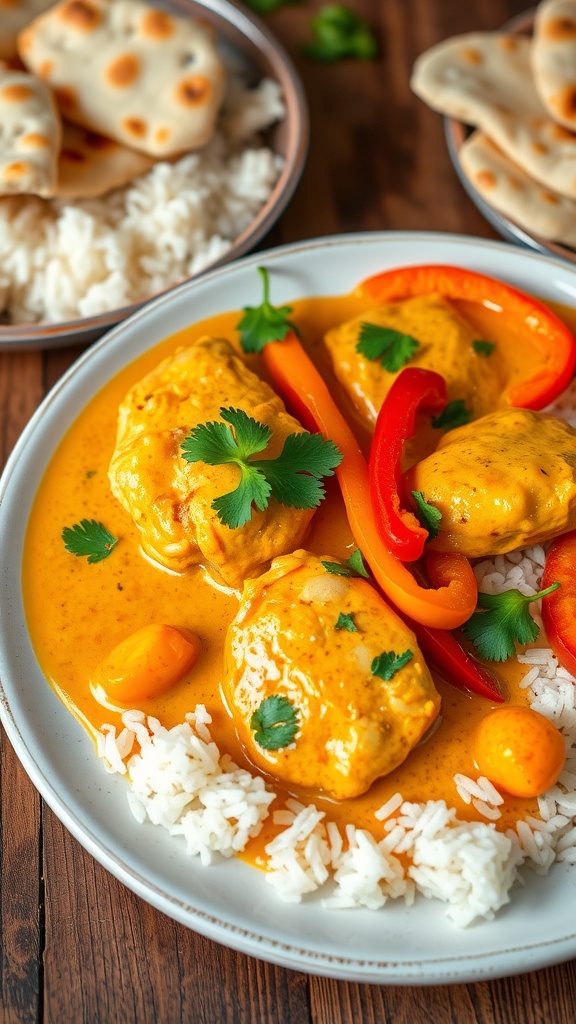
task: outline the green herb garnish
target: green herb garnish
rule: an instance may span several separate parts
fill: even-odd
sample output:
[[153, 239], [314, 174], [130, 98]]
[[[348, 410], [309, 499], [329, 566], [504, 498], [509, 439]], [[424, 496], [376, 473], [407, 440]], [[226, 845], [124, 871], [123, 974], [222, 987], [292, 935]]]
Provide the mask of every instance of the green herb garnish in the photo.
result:
[[359, 15], [343, 3], [325, 4], [311, 20], [311, 26], [314, 38], [312, 42], [305, 44], [302, 49], [305, 54], [313, 59], [330, 62], [349, 57], [371, 60], [376, 57], [378, 49], [375, 37], [370, 27]]
[[360, 549], [357, 547], [347, 561], [347, 565], [350, 569], [352, 575], [368, 579], [370, 577], [370, 573], [366, 568], [363, 556]]
[[434, 539], [437, 536], [442, 518], [442, 514], [437, 507], [426, 500], [422, 491], [412, 491], [411, 493], [417, 507], [415, 513], [418, 520], [423, 527], [428, 531], [430, 539]]
[[66, 550], [75, 555], [87, 557], [88, 564], [93, 564], [101, 561], [110, 555], [118, 541], [104, 526], [100, 521], [83, 519], [71, 527], [65, 527], [62, 532], [62, 537]]
[[487, 357], [491, 355], [494, 350], [496, 346], [495, 343], [484, 340], [474, 340], [472, 343], [473, 350], [480, 355]]
[[385, 681], [390, 681], [396, 673], [410, 661], [413, 657], [413, 651], [407, 650], [401, 654], [397, 654], [392, 651], [382, 653], [373, 659], [371, 666], [371, 671], [373, 675], [377, 676]]
[[481, 657], [487, 660], [503, 662], [515, 654], [515, 642], [524, 645], [535, 641], [539, 634], [539, 627], [530, 614], [528, 605], [559, 589], [560, 584], [556, 582], [532, 596], [526, 596], [516, 589], [493, 595], [480, 592], [478, 596], [478, 607], [485, 610], [476, 611], [462, 627], [463, 634], [473, 643]]
[[298, 711], [286, 697], [279, 695], [272, 695], [262, 701], [259, 707], [251, 717], [250, 726], [255, 732], [254, 740], [263, 748], [269, 750], [276, 750], [284, 748], [291, 743], [297, 731], [298, 725]]
[[240, 336], [240, 344], [245, 353], [260, 353], [268, 342], [279, 341], [283, 340], [290, 329], [299, 335], [298, 329], [287, 317], [292, 310], [290, 306], [274, 307], [269, 300], [269, 277], [266, 268], [261, 266], [257, 268], [263, 280], [263, 300], [260, 306], [254, 307], [244, 307], [244, 315], [237, 326]]
[[297, 3], [299, 0], [245, 0], [248, 7], [260, 14], [268, 14], [284, 6], [288, 6]]
[[358, 547], [345, 563], [326, 561], [321, 562], [326, 571], [332, 574], [349, 577], [360, 577], [368, 579], [370, 575], [366, 568], [362, 554]]
[[201, 460], [209, 465], [236, 464], [240, 471], [240, 482], [234, 490], [215, 499], [212, 505], [222, 523], [232, 528], [241, 527], [251, 519], [253, 504], [260, 512], [267, 508], [271, 497], [284, 506], [302, 509], [316, 508], [325, 495], [322, 479], [331, 475], [343, 457], [332, 441], [325, 440], [321, 434], [295, 433], [286, 437], [282, 451], [275, 459], [254, 460], [250, 457], [265, 449], [273, 433], [270, 427], [257, 421], [240, 409], [220, 408], [220, 415], [225, 422], [215, 421], [196, 426], [181, 444], [182, 457], [190, 464]]
[[382, 366], [389, 372], [394, 373], [403, 368], [419, 347], [418, 341], [414, 338], [395, 329], [363, 321], [360, 328], [359, 339], [356, 346], [356, 351], [370, 360], [380, 360]]
[[343, 630], [351, 632], [360, 632], [354, 621], [354, 613], [345, 614], [347, 613], [340, 613], [334, 627], [337, 630]]
[[431, 422], [432, 426], [437, 429], [441, 429], [446, 431], [466, 424], [470, 421], [472, 413], [466, 406], [465, 401], [461, 399], [457, 399], [448, 403], [441, 413], [432, 417]]

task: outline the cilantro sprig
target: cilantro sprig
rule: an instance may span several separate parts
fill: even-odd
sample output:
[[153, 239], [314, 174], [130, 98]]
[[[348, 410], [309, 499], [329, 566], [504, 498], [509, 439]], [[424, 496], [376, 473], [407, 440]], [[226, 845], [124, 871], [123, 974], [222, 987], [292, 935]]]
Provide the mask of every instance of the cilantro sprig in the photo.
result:
[[437, 415], [432, 417], [431, 423], [434, 428], [446, 431], [466, 424], [471, 420], [472, 412], [466, 407], [465, 400], [461, 399], [455, 399], [447, 404], [445, 408]]
[[354, 613], [344, 613], [340, 612], [334, 627], [335, 630], [339, 631], [360, 632], [354, 620]]
[[413, 657], [413, 652], [409, 649], [398, 655], [393, 651], [383, 652], [372, 660], [371, 669], [372, 674], [386, 681], [390, 681], [398, 671], [408, 663]]
[[362, 554], [358, 547], [345, 563], [335, 562], [324, 560], [321, 563], [326, 571], [334, 575], [338, 575], [348, 577], [360, 577], [368, 579], [371, 576], [366, 568]]
[[237, 326], [240, 336], [240, 345], [245, 353], [261, 353], [267, 342], [282, 341], [290, 330], [299, 335], [297, 327], [289, 320], [289, 315], [292, 311], [292, 307], [288, 306], [276, 307], [271, 304], [269, 298], [269, 276], [265, 267], [259, 266], [257, 269], [263, 280], [263, 302], [257, 307], [244, 306], [244, 314]]
[[291, 743], [298, 729], [298, 709], [284, 696], [276, 694], [264, 699], [257, 710], [251, 715], [250, 726], [255, 733], [254, 739], [263, 748], [269, 750], [276, 750], [284, 748]]
[[316, 508], [326, 494], [321, 480], [332, 475], [343, 457], [337, 447], [321, 435], [304, 432], [291, 434], [286, 437], [282, 451], [275, 459], [255, 459], [251, 458], [265, 449], [272, 435], [271, 427], [257, 421], [242, 410], [224, 407], [219, 410], [222, 421], [214, 421], [196, 426], [181, 444], [182, 457], [189, 463], [201, 461], [211, 465], [236, 464], [240, 472], [240, 481], [235, 489], [215, 499], [212, 505], [222, 523], [231, 528], [239, 528], [251, 519], [253, 506], [262, 512], [266, 509], [271, 498], [286, 506], [301, 509]]
[[83, 519], [71, 527], [65, 527], [62, 531], [62, 537], [66, 550], [79, 557], [87, 557], [88, 564], [94, 564], [108, 557], [118, 542], [118, 538], [114, 537], [100, 521]]
[[389, 372], [394, 373], [402, 369], [419, 348], [419, 342], [413, 337], [389, 327], [379, 325], [368, 322], [362, 322], [356, 347], [356, 351], [371, 361], [380, 360], [381, 365]]
[[481, 657], [487, 660], [502, 662], [515, 654], [515, 643], [523, 645], [536, 641], [539, 634], [539, 627], [530, 614], [529, 607], [533, 602], [545, 597], [559, 588], [560, 584], [556, 582], [532, 596], [526, 596], [516, 589], [493, 595], [480, 592], [478, 596], [478, 609], [462, 627], [463, 634], [473, 643]]
[[428, 502], [425, 497], [423, 492], [413, 490], [411, 493], [416, 505], [415, 515], [422, 526], [428, 531], [430, 539], [434, 539], [438, 534], [440, 525], [442, 518], [442, 514], [436, 506]]
[[314, 59], [328, 62], [350, 57], [369, 60], [376, 58], [378, 48], [376, 39], [368, 23], [346, 5], [341, 3], [330, 3], [324, 5], [311, 20], [313, 41], [303, 46], [303, 53]]

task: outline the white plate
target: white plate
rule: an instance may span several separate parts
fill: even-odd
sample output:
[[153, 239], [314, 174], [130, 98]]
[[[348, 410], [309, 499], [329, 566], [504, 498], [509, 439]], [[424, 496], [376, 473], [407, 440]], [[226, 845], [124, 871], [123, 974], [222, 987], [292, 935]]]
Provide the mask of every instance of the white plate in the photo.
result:
[[127, 809], [125, 780], [106, 775], [94, 754], [92, 742], [54, 694], [40, 672], [26, 629], [21, 592], [21, 559], [28, 513], [40, 480], [56, 444], [87, 402], [116, 372], [150, 346], [196, 319], [259, 302], [260, 280], [255, 268], [261, 263], [271, 270], [272, 301], [283, 304], [303, 296], [345, 293], [366, 276], [390, 267], [413, 263], [450, 263], [492, 274], [540, 296], [576, 306], [576, 270], [567, 265], [503, 244], [441, 234], [377, 233], [316, 240], [259, 253], [199, 278], [158, 299], [111, 332], [73, 366], [48, 396], [19, 440], [0, 484], [0, 639], [1, 715], [10, 739], [33, 782], [64, 824], [101, 864], [149, 903], [201, 934], [251, 955], [293, 968], [343, 979], [405, 985], [471, 981], [513, 974], [566, 960], [576, 955], [576, 870], [558, 864], [545, 879], [528, 873], [527, 885], [515, 892], [512, 905], [499, 913], [496, 919], [460, 932], [446, 920], [442, 904], [420, 898], [412, 909], [390, 901], [381, 911], [324, 911], [317, 896], [299, 905], [283, 904], [257, 871], [237, 861], [222, 861], [207, 869], [184, 854], [182, 844], [151, 825], [138, 826]]

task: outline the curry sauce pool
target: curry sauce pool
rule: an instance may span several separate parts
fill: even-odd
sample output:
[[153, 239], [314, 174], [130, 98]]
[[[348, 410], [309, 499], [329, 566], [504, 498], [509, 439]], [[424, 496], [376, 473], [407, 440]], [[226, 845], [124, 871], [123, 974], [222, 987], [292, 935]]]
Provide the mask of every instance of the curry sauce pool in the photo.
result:
[[[158, 718], [165, 728], [176, 726], [198, 704], [204, 704], [212, 718], [211, 731], [222, 751], [229, 752], [239, 765], [252, 769], [238, 743], [232, 723], [221, 702], [222, 652], [226, 630], [238, 607], [237, 596], [209, 582], [198, 570], [180, 576], [165, 572], [141, 556], [139, 533], [110, 494], [107, 471], [116, 436], [116, 410], [129, 387], [176, 349], [206, 333], [235, 339], [239, 313], [231, 313], [189, 328], [147, 353], [111, 381], [83, 412], [60, 445], [39, 490], [29, 525], [23, 571], [25, 600], [31, 636], [41, 664], [53, 687], [94, 736], [106, 722], [121, 728], [121, 710], [97, 703], [87, 684], [100, 659], [123, 638], [153, 620], [195, 630], [202, 640], [202, 653], [190, 676], [161, 698], [144, 702], [139, 710]], [[475, 723], [489, 710], [486, 703], [437, 682], [443, 698], [442, 726], [414, 751], [400, 768], [374, 785], [367, 795], [338, 804], [314, 794], [291, 793], [302, 801], [311, 799], [337, 826], [352, 823], [381, 837], [383, 833], [373, 814], [400, 790], [405, 801], [444, 800], [458, 809], [459, 819], [478, 817], [473, 805], [462, 802], [453, 783], [454, 772], [473, 773], [468, 740]], [[356, 414], [332, 377], [319, 341], [326, 330], [361, 312], [365, 304], [355, 295], [334, 299], [312, 299], [294, 304], [293, 317], [311, 342], [311, 352], [352, 417]], [[315, 515], [306, 548], [322, 556], [327, 552], [345, 561], [354, 547], [336, 486], [329, 486], [327, 499]], [[63, 526], [96, 515], [120, 540], [113, 556], [95, 566], [69, 556], [60, 540]], [[497, 825], [501, 830], [538, 811], [536, 802], [505, 798]], [[511, 700], [522, 704], [526, 698], [517, 685], [525, 670], [514, 663], [504, 667]], [[486, 324], [483, 336], [498, 340], [506, 335], [507, 329], [494, 313], [490, 333]], [[266, 832], [252, 842], [246, 853], [251, 860], [263, 859]], [[520, 347], [515, 336], [514, 352]]]

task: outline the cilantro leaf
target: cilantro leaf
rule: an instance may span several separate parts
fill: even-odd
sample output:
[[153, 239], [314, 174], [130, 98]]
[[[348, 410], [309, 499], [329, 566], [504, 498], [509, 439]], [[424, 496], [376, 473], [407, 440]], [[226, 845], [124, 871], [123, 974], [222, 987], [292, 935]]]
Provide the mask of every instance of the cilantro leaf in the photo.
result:
[[[272, 435], [271, 428], [248, 416], [243, 410], [230, 408], [220, 408], [220, 414], [225, 422], [213, 421], [196, 426], [182, 443], [181, 450], [186, 461], [191, 462], [202, 461], [210, 465], [220, 465], [224, 462], [235, 462], [241, 465], [249, 456], [265, 449]], [[231, 424], [235, 427], [233, 432], [227, 424]]]
[[470, 420], [472, 414], [470, 410], [466, 407], [465, 400], [457, 399], [448, 403], [441, 413], [432, 417], [431, 422], [432, 426], [437, 429], [448, 430], [467, 424]]
[[64, 528], [61, 536], [67, 551], [79, 557], [86, 556], [89, 564], [94, 564], [109, 556], [118, 541], [104, 526], [100, 521], [83, 519], [78, 523]]
[[477, 354], [487, 357], [491, 355], [494, 350], [496, 346], [495, 343], [484, 340], [474, 340], [472, 343], [472, 347]]
[[442, 518], [442, 514], [436, 506], [426, 501], [423, 492], [417, 491], [412, 491], [411, 493], [417, 507], [416, 512], [416, 516], [421, 525], [428, 531], [430, 540], [437, 536]]
[[314, 38], [312, 42], [305, 44], [302, 49], [307, 56], [322, 61], [333, 61], [348, 57], [354, 57], [366, 60], [374, 59], [377, 54], [377, 43], [371, 28], [361, 17], [344, 4], [340, 3], [325, 4], [311, 20], [311, 26]]
[[298, 335], [299, 331], [293, 323], [288, 319], [288, 315], [293, 310], [290, 306], [274, 307], [269, 300], [269, 279], [267, 269], [261, 266], [257, 268], [263, 280], [263, 300], [260, 306], [254, 307], [244, 307], [244, 315], [238, 323], [237, 328], [240, 334], [240, 344], [245, 353], [260, 353], [268, 342], [281, 341], [291, 329]]
[[262, 512], [267, 508], [271, 497], [286, 506], [303, 509], [316, 507], [325, 495], [322, 478], [333, 475], [343, 456], [333, 443], [324, 439], [322, 435], [304, 432], [286, 437], [282, 451], [275, 459], [253, 460], [249, 457], [263, 451], [272, 435], [270, 427], [255, 420], [240, 409], [222, 407], [219, 412], [225, 422], [215, 421], [197, 425], [181, 444], [182, 457], [189, 463], [202, 461], [210, 465], [236, 464], [240, 472], [240, 481], [235, 489], [215, 499], [212, 505], [222, 523], [233, 529], [242, 526], [251, 519], [253, 505]]
[[332, 574], [350, 577], [358, 577], [369, 578], [370, 574], [366, 569], [361, 551], [357, 548], [345, 563], [326, 561], [321, 562], [326, 571]]
[[240, 465], [241, 477], [240, 482], [234, 490], [220, 496], [213, 501], [211, 506], [216, 512], [221, 523], [232, 529], [240, 528], [251, 519], [253, 505], [260, 511], [265, 511], [268, 506], [271, 492], [270, 486], [264, 476], [250, 466]]
[[354, 621], [354, 613], [345, 614], [347, 613], [340, 613], [333, 629], [340, 631], [343, 630], [351, 632], [360, 632]]
[[479, 609], [470, 618], [462, 627], [463, 634], [474, 644], [481, 657], [491, 661], [505, 661], [515, 654], [515, 642], [524, 645], [535, 641], [539, 634], [539, 627], [530, 614], [529, 605], [558, 589], [560, 584], [556, 582], [546, 589], [539, 592], [532, 596], [524, 596], [519, 590], [515, 589], [492, 595], [480, 592], [478, 598]]
[[360, 328], [359, 339], [356, 346], [356, 351], [370, 360], [380, 360], [382, 366], [389, 372], [394, 373], [403, 368], [419, 347], [418, 341], [412, 337], [389, 327], [381, 326], [367, 322], [363, 322]]
[[372, 674], [386, 681], [390, 681], [396, 673], [410, 661], [413, 657], [413, 651], [407, 650], [401, 654], [397, 654], [393, 651], [387, 652], [383, 652], [372, 660], [371, 669]]
[[351, 571], [352, 575], [368, 579], [370, 578], [370, 573], [366, 568], [361, 550], [357, 547], [347, 561], [347, 564]]
[[250, 724], [251, 729], [255, 731], [254, 739], [263, 748], [269, 750], [277, 750], [288, 746], [292, 741], [298, 729], [298, 711], [286, 697], [277, 694], [265, 698], [251, 717]]
[[270, 486], [272, 495], [276, 501], [288, 507], [303, 508], [318, 507], [325, 493], [321, 480], [325, 477], [334, 476], [334, 469], [341, 463], [342, 455], [332, 441], [327, 440], [320, 434], [305, 433], [291, 434], [286, 438], [281, 454], [274, 460], [253, 461], [251, 465], [263, 473]]

